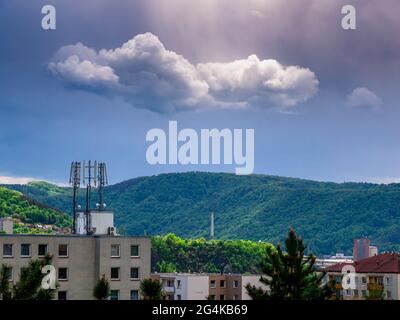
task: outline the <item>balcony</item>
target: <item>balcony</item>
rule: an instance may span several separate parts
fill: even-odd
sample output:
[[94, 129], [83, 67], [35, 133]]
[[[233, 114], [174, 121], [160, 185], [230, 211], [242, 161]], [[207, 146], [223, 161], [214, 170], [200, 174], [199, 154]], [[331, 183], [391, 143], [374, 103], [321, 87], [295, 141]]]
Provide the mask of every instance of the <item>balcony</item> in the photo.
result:
[[175, 293], [175, 287], [171, 286], [165, 286], [163, 289], [165, 293]]
[[384, 287], [382, 284], [372, 283], [368, 283], [367, 287], [369, 291], [383, 291]]

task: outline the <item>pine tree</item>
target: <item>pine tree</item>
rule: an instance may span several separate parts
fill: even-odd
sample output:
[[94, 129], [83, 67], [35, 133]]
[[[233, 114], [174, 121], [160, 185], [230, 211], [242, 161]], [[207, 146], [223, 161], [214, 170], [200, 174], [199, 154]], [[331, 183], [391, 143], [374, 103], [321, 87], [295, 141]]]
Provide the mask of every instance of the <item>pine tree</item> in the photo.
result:
[[332, 283], [322, 285], [322, 281], [325, 275], [324, 271], [318, 274], [314, 266], [316, 258], [312, 253], [305, 257], [305, 246], [301, 237], [297, 237], [294, 230], [290, 229], [285, 243], [287, 252], [283, 252], [279, 244], [274, 248], [267, 248], [267, 253], [262, 265], [262, 270], [265, 275], [260, 278], [260, 281], [267, 286], [268, 290], [263, 290], [262, 288], [249, 285], [245, 286], [249, 295], [255, 300], [265, 299], [288, 300], [319, 300], [326, 299], [332, 296]]
[[141, 281], [140, 286], [141, 293], [145, 301], [146, 300], [161, 300], [163, 294], [162, 289], [162, 285], [160, 281], [151, 279], [145, 279]]
[[3, 264], [0, 269], [0, 299], [5, 300], [10, 300], [12, 296], [11, 297], [10, 279], [11, 273], [10, 275], [12, 268], [7, 265]]
[[56, 289], [42, 289], [42, 283], [43, 277], [46, 275], [42, 273], [43, 266], [51, 264], [52, 257], [48, 254], [44, 259], [38, 260], [31, 260], [27, 266], [21, 268], [19, 280], [16, 284], [10, 287], [10, 267], [3, 265], [0, 270], [0, 294], [4, 300], [50, 300], [54, 298]]
[[108, 280], [106, 279], [104, 274], [103, 274], [96, 284], [93, 291], [93, 296], [98, 300], [105, 300], [109, 297], [111, 292], [110, 289], [110, 285]]

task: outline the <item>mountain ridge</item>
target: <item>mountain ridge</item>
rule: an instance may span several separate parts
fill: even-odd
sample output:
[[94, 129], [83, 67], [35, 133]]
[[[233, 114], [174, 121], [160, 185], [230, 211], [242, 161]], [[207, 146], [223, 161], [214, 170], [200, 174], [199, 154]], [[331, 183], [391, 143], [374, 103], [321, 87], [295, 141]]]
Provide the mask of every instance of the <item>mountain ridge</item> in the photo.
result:
[[[400, 184], [382, 184], [351, 182], [338, 183], [334, 182], [323, 182], [296, 178], [262, 175], [239, 176], [227, 173], [187, 172], [183, 173], [168, 173], [126, 180], [106, 187], [105, 196], [107, 207], [115, 211], [116, 225], [124, 225], [128, 234], [164, 235], [170, 233], [186, 238], [207, 237], [209, 232], [209, 213], [215, 211], [215, 231], [217, 239], [246, 239], [255, 241], [259, 240], [274, 243], [281, 242], [289, 227], [293, 226], [298, 234], [302, 235], [311, 250], [319, 254], [329, 254], [337, 252], [351, 253], [353, 239], [363, 236], [369, 236], [374, 244], [378, 245], [381, 250], [400, 250]], [[40, 183], [33, 183], [26, 185], [15, 185], [11, 187], [43, 203], [70, 213], [72, 192], [69, 188]], [[79, 201], [83, 204], [84, 191], [81, 191]], [[96, 199], [95, 192], [92, 200], [94, 206]]]

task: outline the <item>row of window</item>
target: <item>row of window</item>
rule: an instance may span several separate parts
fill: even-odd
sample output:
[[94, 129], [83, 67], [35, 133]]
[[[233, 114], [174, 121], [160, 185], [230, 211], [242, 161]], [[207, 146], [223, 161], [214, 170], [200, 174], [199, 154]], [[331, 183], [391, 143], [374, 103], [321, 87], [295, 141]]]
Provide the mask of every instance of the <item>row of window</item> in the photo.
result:
[[[215, 285], [217, 284], [216, 280], [210, 280], [210, 288], [214, 288], [218, 287]], [[234, 289], [239, 287], [239, 281], [237, 280], [233, 280], [232, 284]], [[220, 280], [219, 285], [220, 283], [220, 288], [226, 288], [226, 281], [224, 280]]]
[[[57, 271], [58, 276], [58, 280], [64, 281], [68, 280], [68, 268], [62, 267], [63, 268], [58, 268], [58, 273]], [[11, 281], [13, 281], [13, 268], [11, 267], [9, 269], [9, 273], [5, 276]]]
[[[57, 272], [59, 281], [67, 281], [69, 275], [68, 268], [64, 267], [60, 267]], [[119, 280], [120, 280], [120, 268], [118, 267], [112, 267], [110, 273], [110, 279], [114, 281]], [[139, 278], [139, 268], [137, 267], [131, 267], [130, 270], [130, 279], [133, 280], [138, 280]], [[10, 268], [9, 273], [7, 276], [11, 282], [13, 279], [13, 268]]]
[[[24, 243], [20, 245], [20, 256], [23, 257], [30, 257], [31, 255], [31, 244], [25, 243]], [[5, 243], [7, 244], [3, 244], [3, 257], [13, 257], [14, 253], [13, 248], [14, 250], [14, 246], [13, 244], [9, 244]], [[61, 257], [68, 257], [68, 245], [66, 244], [59, 244], [58, 249], [58, 256]], [[38, 247], [38, 256], [40, 257], [44, 257], [48, 252], [48, 245], [46, 244], [39, 244]]]
[[[119, 300], [120, 298], [120, 291], [118, 290], [111, 290], [110, 294], [110, 300]], [[68, 298], [68, 291], [58, 291], [58, 300], [67, 300]], [[137, 290], [131, 290], [130, 293], [130, 299], [133, 300], [139, 300], [139, 291]]]
[[[367, 290], [361, 290], [361, 292], [357, 289], [351, 290], [352, 289], [348, 289], [344, 291], [345, 296], [352, 297], [350, 296], [356, 297], [360, 297], [360, 292], [361, 294], [361, 297], [366, 298], [367, 296]], [[388, 290], [387, 289], [385, 298], [390, 299], [392, 298], [392, 294], [391, 291]], [[342, 292], [339, 292], [339, 295], [342, 295]]]
[[[169, 287], [174, 287], [174, 280], [164, 280], [163, 283], [164, 287], [165, 285], [165, 284]], [[217, 281], [215, 280], [210, 280], [210, 288], [216, 288], [217, 286]], [[232, 287], [235, 288], [239, 288], [239, 280], [233, 280], [232, 283]], [[224, 280], [220, 280], [219, 283], [219, 287], [222, 288], [226, 288], [226, 281]], [[179, 289], [182, 287], [181, 280], [177, 280], [177, 284], [176, 288]]]
[[[120, 253], [120, 245], [118, 244], [112, 244], [111, 247], [111, 254], [110, 254], [112, 258], [118, 258], [121, 256]], [[139, 245], [131, 245], [130, 248], [130, 257], [139, 257], [140, 255], [139, 249]]]
[[[239, 296], [236, 294], [232, 296], [232, 300], [239, 300]], [[219, 295], [219, 300], [225, 300], [225, 296], [226, 295], [223, 294]], [[214, 295], [210, 295], [209, 298], [211, 300], [216, 300], [216, 296]]]
[[[20, 257], [31, 257], [31, 244], [24, 243], [20, 245]], [[3, 257], [13, 257], [14, 253], [13, 250], [15, 245], [7, 243], [3, 245]], [[59, 244], [58, 249], [58, 257], [68, 257], [68, 244]], [[38, 257], [44, 257], [48, 252], [48, 244], [38, 244]], [[112, 258], [120, 258], [120, 245], [114, 244], [111, 247], [111, 252], [110, 254]], [[139, 245], [130, 245], [130, 257], [139, 257], [140, 255], [139, 249]]]
[[[120, 276], [121, 270], [120, 272], [120, 267], [112, 267], [111, 269], [110, 276], [110, 280], [117, 281], [115, 280], [120, 280]], [[130, 270], [130, 278], [131, 280], [135, 280], [139, 279], [139, 268], [137, 267], [131, 267]]]
[[[120, 298], [120, 290], [111, 290], [110, 295], [110, 300], [119, 300]], [[130, 293], [130, 300], [139, 300], [139, 294], [138, 290], [131, 290]]]
[[[370, 277], [370, 281], [368, 283], [367, 278], [368, 277], [362, 276], [361, 279], [361, 284], [366, 285], [369, 283], [372, 284], [376, 284], [383, 285], [384, 283], [384, 277]], [[337, 283], [341, 283], [342, 281], [342, 276], [336, 276], [335, 278], [335, 282]], [[391, 278], [389, 277], [385, 277], [385, 283], [386, 285], [390, 285], [391, 283]], [[354, 280], [357, 285], [359, 282], [359, 277], [355, 276]], [[347, 280], [347, 284], [351, 282], [350, 276]]]

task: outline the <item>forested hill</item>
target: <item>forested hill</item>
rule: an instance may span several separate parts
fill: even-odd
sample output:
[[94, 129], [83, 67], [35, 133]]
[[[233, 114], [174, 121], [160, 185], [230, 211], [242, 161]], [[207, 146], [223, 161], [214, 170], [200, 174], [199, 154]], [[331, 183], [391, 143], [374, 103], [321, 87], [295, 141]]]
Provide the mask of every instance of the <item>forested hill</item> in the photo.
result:
[[35, 200], [29, 198], [19, 192], [2, 187], [0, 187], [0, 217], [11, 217], [21, 222], [21, 225], [17, 225], [17, 233], [19, 227], [24, 229], [20, 231], [30, 232], [28, 227], [24, 228], [26, 224], [39, 224], [54, 225], [58, 227], [69, 227], [71, 224], [71, 218], [67, 215], [42, 204]]
[[[302, 235], [312, 251], [318, 254], [326, 254], [338, 252], [351, 253], [353, 238], [367, 236], [382, 250], [400, 250], [400, 184], [382, 185], [362, 183], [330, 183], [262, 175], [240, 176], [223, 173], [191, 173], [162, 174], [155, 176], [137, 178], [106, 187], [106, 196], [107, 208], [115, 210], [117, 225], [124, 225], [128, 234], [137, 234], [160, 235], [172, 233], [184, 238], [207, 237], [209, 232], [209, 216], [212, 209], [215, 213], [215, 234], [217, 239], [245, 239], [275, 243], [282, 241], [289, 227], [293, 226], [298, 234]], [[9, 186], [41, 202], [65, 211], [71, 212], [71, 189], [38, 182], [22, 186]], [[80, 204], [84, 204], [82, 190]]]

